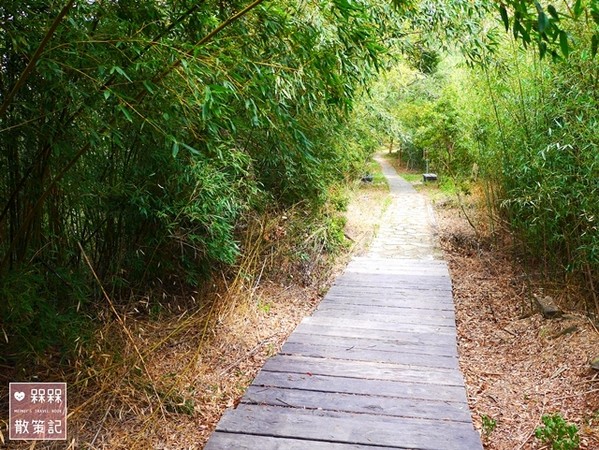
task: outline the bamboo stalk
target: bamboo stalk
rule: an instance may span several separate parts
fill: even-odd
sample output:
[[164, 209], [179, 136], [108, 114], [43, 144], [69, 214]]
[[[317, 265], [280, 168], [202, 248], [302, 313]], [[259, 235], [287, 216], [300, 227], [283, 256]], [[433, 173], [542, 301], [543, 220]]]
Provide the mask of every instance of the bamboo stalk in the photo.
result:
[[46, 46], [54, 34], [60, 23], [72, 7], [74, 4], [75, 0], [69, 0], [55, 19], [37, 49], [10, 92], [3, 103], [0, 107], [0, 117], [4, 116], [8, 108], [18, 91], [19, 91], [31, 74]]

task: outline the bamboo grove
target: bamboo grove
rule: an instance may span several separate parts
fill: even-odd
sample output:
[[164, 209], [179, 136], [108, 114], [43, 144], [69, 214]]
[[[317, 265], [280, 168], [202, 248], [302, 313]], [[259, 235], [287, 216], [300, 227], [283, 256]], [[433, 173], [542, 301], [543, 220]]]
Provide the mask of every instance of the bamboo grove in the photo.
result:
[[390, 26], [391, 5], [340, 2], [258, 2], [144, 1], [75, 2], [7, 1], [0, 6], [0, 88], [1, 96], [0, 229], [1, 317], [3, 329], [17, 346], [63, 345], [81, 332], [79, 311], [93, 311], [94, 286], [86, 259], [110, 293], [131, 292], [149, 282], [172, 275], [186, 283], [197, 284], [219, 265], [232, 263], [240, 251], [238, 240], [245, 212], [303, 202], [316, 209], [324, 201], [327, 185], [341, 180], [365, 159], [362, 150], [347, 154], [334, 137], [356, 91], [370, 79], [384, 50], [383, 39], [392, 40], [400, 27]]
[[[239, 243], [246, 213], [303, 202], [313, 210], [325, 203], [328, 186], [356, 174], [374, 145], [348, 145], [355, 132], [344, 126], [358, 94], [363, 94], [378, 71], [400, 53], [427, 55], [430, 45], [446, 49], [450, 41], [459, 41], [473, 61], [494, 45], [483, 40], [485, 12], [492, 11], [520, 41], [554, 57], [570, 51], [571, 40], [559, 21], [562, 13], [534, 2], [511, 0], [500, 5], [492, 2], [380, 1], [373, 0], [279, 1], [98, 0], [80, 1], [4, 0], [0, 5], [0, 326], [11, 350], [31, 351], [50, 345], [62, 348], [75, 340], [102, 306], [92, 272], [109, 292], [126, 302], [127, 294], [172, 276], [182, 283], [198, 284], [219, 266], [233, 263], [241, 251]], [[576, 2], [573, 14], [599, 21], [596, 2]], [[598, 34], [595, 27], [587, 36], [595, 56]]]

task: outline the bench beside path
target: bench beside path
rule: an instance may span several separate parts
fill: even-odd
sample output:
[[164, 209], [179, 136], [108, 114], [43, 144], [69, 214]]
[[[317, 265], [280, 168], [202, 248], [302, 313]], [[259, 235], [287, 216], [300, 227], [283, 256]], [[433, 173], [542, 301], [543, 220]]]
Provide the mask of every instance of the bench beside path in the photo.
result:
[[313, 450], [390, 449], [482, 450], [480, 436], [473, 426], [458, 361], [455, 318], [451, 282], [447, 266], [436, 247], [434, 215], [425, 198], [419, 194], [384, 161], [379, 160], [390, 186], [391, 202], [378, 233], [366, 256], [354, 258], [336, 281], [312, 316], [305, 318], [288, 339], [278, 354], [267, 361], [235, 409], [226, 411], [206, 445], [205, 450]]

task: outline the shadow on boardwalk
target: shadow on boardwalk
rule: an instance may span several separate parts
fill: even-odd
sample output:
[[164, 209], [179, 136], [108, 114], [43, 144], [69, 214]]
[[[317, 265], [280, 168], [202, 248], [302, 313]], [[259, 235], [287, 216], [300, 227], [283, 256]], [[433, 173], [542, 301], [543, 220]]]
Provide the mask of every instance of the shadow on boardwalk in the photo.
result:
[[300, 324], [277, 355], [268, 361], [247, 391], [237, 408], [226, 412], [206, 446], [207, 450], [224, 449], [307, 449], [359, 449], [394, 448], [475, 450], [482, 449], [479, 435], [473, 428], [457, 357], [455, 321], [450, 276], [435, 245], [433, 213], [427, 202], [384, 161], [379, 161], [389, 182], [392, 200], [379, 232], [366, 257], [354, 258], [323, 300], [315, 313]]

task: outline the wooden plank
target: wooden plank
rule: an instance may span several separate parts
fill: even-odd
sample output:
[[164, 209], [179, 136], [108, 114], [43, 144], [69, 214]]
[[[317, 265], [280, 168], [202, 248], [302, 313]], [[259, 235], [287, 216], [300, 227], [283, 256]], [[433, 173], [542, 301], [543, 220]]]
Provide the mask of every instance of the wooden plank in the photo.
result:
[[412, 307], [416, 309], [434, 309], [453, 310], [454, 306], [451, 300], [446, 297], [420, 296], [407, 294], [401, 294], [379, 291], [374, 292], [362, 291], [363, 292], [337, 289], [328, 292], [323, 300], [324, 302], [344, 303], [355, 303], [369, 305], [394, 306]]
[[345, 291], [353, 288], [358, 289], [362, 289], [366, 292], [370, 292], [375, 293], [379, 292], [385, 294], [392, 295], [395, 293], [409, 292], [410, 296], [416, 296], [420, 293], [423, 298], [427, 296], [430, 298], [439, 297], [445, 294], [445, 298], [448, 298], [453, 292], [451, 286], [428, 286], [420, 284], [410, 284], [406, 283], [398, 284], [390, 283], [384, 284], [372, 281], [370, 284], [365, 282], [362, 284], [346, 282], [339, 285], [333, 285], [344, 288]]
[[417, 353], [397, 352], [382, 351], [371, 349], [363, 349], [352, 347], [343, 347], [333, 346], [326, 344], [312, 344], [288, 342], [281, 349], [280, 355], [294, 355], [308, 357], [360, 361], [364, 361], [399, 364], [403, 365], [436, 368], [459, 369], [458, 361], [456, 357], [452, 356], [443, 356]]
[[350, 265], [346, 267], [344, 273], [353, 274], [353, 273], [360, 274], [367, 274], [414, 275], [439, 276], [449, 276], [448, 268], [439, 266], [437, 267], [398, 267], [391, 264], [387, 267], [383, 267], [374, 265], [368, 265], [364, 264], [358, 265], [354, 265], [350, 263]]
[[[356, 272], [352, 272], [352, 269], [357, 267], [350, 264], [347, 267], [348, 271], [342, 274], [340, 278], [361, 279], [367, 279], [373, 277], [378, 280], [393, 279], [404, 279], [406, 280], [417, 279], [424, 282], [434, 282], [434, 280], [449, 281], [449, 271], [444, 268], [440, 270], [433, 268], [429, 269], [423, 265], [419, 271], [414, 267], [407, 267], [404, 269], [396, 268], [391, 264], [387, 267], [382, 269], [390, 269], [384, 271], [371, 266], [373, 270], [370, 273], [365, 271]], [[368, 266], [362, 266], [361, 269], [367, 270]]]
[[443, 299], [428, 299], [393, 296], [394, 297], [381, 295], [377, 297], [366, 294], [357, 295], [353, 294], [330, 293], [322, 300], [321, 304], [356, 305], [387, 307], [402, 307], [416, 309], [436, 310], [445, 311], [454, 311], [454, 306], [453, 302]]
[[256, 386], [277, 387], [291, 389], [324, 392], [333, 392], [366, 395], [371, 395], [375, 392], [378, 396], [398, 398], [431, 400], [463, 403], [467, 402], [464, 386], [456, 386], [416, 383], [397, 380], [375, 380], [313, 374], [301, 373], [292, 373], [261, 371], [252, 384]]
[[331, 289], [340, 287], [350, 289], [378, 290], [388, 292], [402, 292], [409, 291], [414, 295], [418, 294], [425, 295], [443, 295], [435, 291], [439, 291], [447, 293], [449, 286], [440, 286], [439, 288], [427, 293], [427, 291], [431, 291], [431, 289], [427, 290], [425, 286], [416, 285], [415, 283], [398, 283], [394, 282], [384, 283], [379, 283], [374, 280], [370, 282], [358, 283], [347, 280], [343, 282], [337, 282], [332, 285]]
[[383, 450], [390, 447], [371, 446], [373, 445], [364, 446], [360, 445], [300, 439], [294, 439], [259, 435], [241, 434], [216, 431], [210, 438], [203, 450]]
[[360, 280], [351, 280], [349, 277], [347, 278], [338, 279], [334, 286], [344, 286], [349, 287], [354, 286], [360, 288], [383, 288], [389, 290], [407, 290], [407, 289], [415, 291], [435, 291], [452, 292], [452, 287], [450, 283], [426, 284], [421, 282], [397, 280], [390, 279], [385, 281], [372, 279], [371, 278]]
[[438, 277], [442, 276], [449, 277], [449, 270], [445, 267], [428, 267], [424, 268], [418, 267], [398, 267], [391, 264], [387, 267], [379, 267], [372, 265], [354, 265], [350, 264], [344, 271], [345, 274], [358, 274], [399, 275], [408, 276], [412, 275], [417, 276], [436, 276]]
[[418, 333], [422, 332], [456, 335], [455, 325], [428, 325], [424, 324], [396, 323], [389, 323], [373, 321], [345, 318], [341, 318], [313, 316], [304, 318], [302, 323], [309, 323], [334, 327], [338, 326], [343, 327], [361, 328], [370, 330], [373, 329], [393, 331], [396, 330], [401, 330], [405, 332], [411, 332]]
[[373, 310], [367, 311], [354, 308], [328, 308], [324, 305], [313, 312], [313, 317], [332, 317], [341, 319], [346, 318], [353, 318], [366, 321], [388, 323], [403, 324], [418, 324], [455, 327], [455, 321], [454, 317], [437, 313], [436, 312], [428, 314], [421, 312], [424, 310], [414, 310], [406, 308], [379, 308], [379, 311]]
[[366, 289], [361, 290], [344, 287], [333, 287], [326, 293], [326, 297], [351, 299], [356, 298], [371, 302], [381, 301], [388, 302], [417, 302], [423, 306], [432, 305], [441, 305], [449, 307], [452, 306], [452, 296], [450, 292], [438, 291], [434, 292], [430, 291], [425, 292], [405, 291], [394, 291], [384, 290], [379, 288], [370, 290]]
[[406, 315], [410, 314], [415, 315], [415, 314], [444, 317], [449, 317], [455, 320], [455, 316], [453, 308], [442, 309], [433, 307], [429, 305], [425, 308], [419, 308], [400, 303], [390, 304], [376, 304], [352, 303], [332, 298], [330, 298], [325, 301], [321, 301], [318, 307], [318, 311], [325, 310], [352, 310], [358, 313], [389, 314], [402, 314]]
[[354, 338], [367, 339], [386, 340], [391, 343], [407, 343], [430, 346], [439, 346], [456, 345], [456, 340], [455, 336], [433, 332], [424, 332], [416, 333], [399, 330], [380, 330], [372, 328], [357, 328], [339, 325], [333, 326], [306, 322], [305, 320], [298, 325], [295, 332], [324, 336], [349, 337]]
[[[429, 290], [426, 285], [420, 285], [414, 282], [410, 282], [393, 280], [383, 283], [369, 276], [370, 280], [358, 281], [352, 281], [351, 278], [337, 279], [331, 287], [338, 287], [336, 286], [358, 289], [363, 288], [368, 290], [371, 289], [379, 289], [387, 291], [414, 291], [414, 293], [421, 293], [426, 296], [426, 292], [422, 292]], [[440, 285], [431, 285], [432, 290], [448, 291], [450, 287], [449, 285]], [[432, 293], [428, 295], [435, 295]]]
[[394, 448], [416, 448], [420, 449], [469, 450], [482, 449], [479, 437], [471, 425], [466, 423], [407, 418], [394, 418], [390, 420], [381, 416], [372, 417], [368, 415], [304, 410], [271, 406], [249, 405], [240, 404], [236, 410], [225, 413], [218, 426], [219, 431], [257, 435], [275, 436], [364, 445], [372, 444]]
[[307, 409], [320, 409], [332, 411], [349, 412], [396, 417], [408, 417], [465, 422], [470, 422], [471, 418], [467, 403], [451, 402], [443, 402], [432, 400], [395, 398], [376, 395], [361, 395], [332, 392], [324, 392], [304, 391], [272, 387], [250, 386], [242, 400], [243, 403], [252, 404], [259, 404]]
[[418, 292], [425, 291], [451, 291], [452, 287], [451, 280], [447, 277], [433, 277], [401, 276], [395, 277], [389, 276], [383, 277], [372, 274], [357, 274], [352, 273], [342, 275], [335, 280], [333, 286], [345, 286], [349, 288], [358, 288], [362, 287], [368, 289], [376, 288], [388, 290], [398, 290], [396, 291], [409, 290]]
[[287, 341], [288, 344], [300, 343], [305, 344], [324, 345], [335, 346], [347, 349], [350, 348], [368, 350], [375, 350], [385, 352], [398, 352], [445, 356], [457, 357], [457, 350], [454, 342], [429, 344], [416, 340], [413, 335], [409, 335], [409, 339], [387, 339], [357, 338], [353, 336], [335, 336], [333, 335], [325, 336], [313, 333], [305, 333], [297, 330], [290, 335]]
[[428, 368], [424, 370], [420, 370], [416, 367], [405, 365], [364, 361], [351, 361], [322, 358], [314, 358], [299, 356], [277, 355], [268, 360], [263, 367], [263, 371], [292, 373], [337, 376], [352, 378], [380, 380], [388, 380], [448, 386], [463, 386], [463, 379], [459, 371], [440, 368]]
[[444, 290], [440, 291], [428, 291], [416, 289], [411, 289], [399, 287], [366, 286], [350, 285], [333, 285], [326, 294], [329, 295], [340, 295], [379, 298], [395, 298], [399, 299], [404, 298], [408, 299], [435, 300], [443, 300], [448, 303], [452, 301], [452, 292]]
[[347, 270], [362, 269], [369, 269], [376, 272], [388, 271], [394, 273], [404, 273], [417, 272], [429, 274], [444, 273], [448, 273], [448, 266], [443, 260], [423, 260], [386, 258], [382, 259], [372, 258], [354, 258], [347, 266]]
[[342, 284], [347, 282], [355, 284], [380, 285], [390, 284], [394, 285], [405, 284], [423, 284], [429, 287], [434, 286], [451, 286], [451, 280], [449, 276], [445, 274], [440, 275], [436, 274], [435, 275], [423, 273], [374, 273], [352, 272], [345, 272], [335, 279], [335, 284]]
[[447, 267], [447, 263], [442, 260], [428, 260], [404, 258], [386, 258], [371, 256], [357, 256], [352, 259], [350, 265], [354, 264], [359, 265], [361, 264], [366, 265], [371, 265], [377, 267], [385, 267], [389, 266], [396, 267], [421, 268], [436, 267]]

